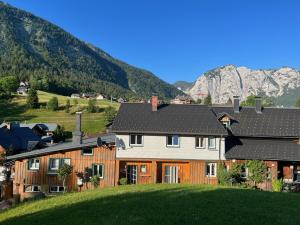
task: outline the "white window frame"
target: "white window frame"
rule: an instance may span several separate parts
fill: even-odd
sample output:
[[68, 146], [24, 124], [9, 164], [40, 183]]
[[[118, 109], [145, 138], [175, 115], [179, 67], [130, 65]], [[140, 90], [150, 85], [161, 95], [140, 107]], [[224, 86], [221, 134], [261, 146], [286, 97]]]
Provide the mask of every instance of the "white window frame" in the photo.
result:
[[[217, 163], [211, 162], [207, 163], [206, 162], [206, 166], [205, 171], [207, 172], [205, 172], [207, 177], [216, 177], [217, 173]], [[207, 169], [209, 166], [209, 171], [207, 171]], [[212, 171], [214, 172], [214, 175], [212, 175]], [[212, 170], [213, 167], [214, 164], [214, 170]]]
[[[180, 146], [180, 136], [178, 135], [168, 135], [166, 138], [166, 146], [169, 147], [174, 147], [179, 148]], [[177, 137], [178, 139], [178, 145], [174, 145], [174, 137]], [[171, 137], [172, 139], [172, 143], [170, 146], [168, 143], [168, 138]]]
[[145, 174], [146, 172], [147, 174], [147, 165], [146, 164], [142, 164], [140, 167], [140, 172]]
[[[202, 136], [197, 136], [195, 140], [195, 148], [200, 149], [205, 149], [206, 147], [206, 138]], [[200, 140], [201, 138], [203, 141], [203, 146], [197, 146], [197, 139], [199, 144], [201, 143]]]
[[[28, 169], [31, 170], [39, 170], [40, 164], [40, 159], [38, 158], [32, 158], [28, 160]], [[35, 165], [33, 168], [32, 165]]]
[[[49, 192], [52, 193], [59, 193], [64, 192], [64, 187], [62, 186], [50, 186], [49, 188]], [[56, 188], [57, 190], [56, 191], [52, 191], [51, 188]], [[63, 188], [63, 190], [61, 191], [58, 189]]]
[[[24, 185], [24, 192], [28, 193], [37, 192], [41, 192], [41, 186], [39, 185]], [[26, 190], [26, 187], [31, 187], [29, 191]], [[33, 190], [36, 188], [35, 187], [37, 187], [38, 191], [37, 191]]]
[[[217, 141], [216, 142], [216, 137], [212, 136], [211, 136], [209, 137], [208, 138], [208, 149], [216, 149], [216, 145]], [[213, 139], [214, 141], [214, 146], [210, 146], [210, 140]]]
[[[129, 137], [129, 145], [132, 146], [143, 146], [144, 140], [144, 136], [140, 134], [130, 134]], [[138, 137], [139, 136], [141, 136], [141, 143], [139, 144], [137, 143]], [[132, 141], [131, 137], [134, 136], [135, 142], [136, 143], [131, 143], [131, 139]]]
[[[59, 168], [63, 166], [64, 164], [71, 165], [71, 159], [69, 158], [50, 158], [49, 161], [48, 169], [48, 173], [56, 174]], [[58, 163], [58, 167], [52, 168], [51, 165], [51, 160], [56, 160], [60, 161]]]
[[[52, 171], [57, 171], [59, 169], [60, 165], [60, 158], [50, 158], [49, 161], [49, 170]], [[56, 167], [52, 167], [52, 163], [50, 163], [54, 160], [58, 160], [58, 166]]]
[[[96, 164], [92, 164], [92, 174], [93, 176], [97, 176], [102, 179], [104, 178], [104, 164], [98, 164], [94, 163]], [[99, 173], [99, 169], [101, 165], [102, 169], [102, 174], [100, 177]], [[94, 173], [94, 166], [97, 166], [97, 174]]]

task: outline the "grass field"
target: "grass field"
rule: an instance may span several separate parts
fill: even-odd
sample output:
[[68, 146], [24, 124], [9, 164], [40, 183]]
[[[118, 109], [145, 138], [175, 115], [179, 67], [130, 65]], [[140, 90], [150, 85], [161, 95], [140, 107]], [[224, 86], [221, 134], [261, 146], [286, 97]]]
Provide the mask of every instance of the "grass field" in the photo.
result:
[[[26, 107], [26, 97], [22, 96], [15, 96], [12, 101], [0, 100], [0, 120], [11, 121], [17, 121], [30, 123], [33, 122], [50, 122], [57, 123], [64, 126], [67, 131], [73, 131], [75, 126], [75, 115], [71, 113], [67, 113], [63, 110], [63, 106], [64, 106], [68, 97], [49, 93], [40, 91], [39, 90], [38, 94], [41, 105], [45, 106], [49, 99], [56, 96], [62, 109], [54, 112], [48, 110], [44, 107], [40, 109], [34, 109], [28, 110]], [[105, 129], [105, 121], [103, 116], [103, 112], [97, 113], [89, 113], [83, 112], [83, 119], [82, 123], [83, 129], [87, 134], [93, 134], [103, 132]], [[118, 109], [119, 105], [118, 103], [105, 100], [100, 100], [96, 102], [99, 108], [103, 110], [105, 107], [112, 106]], [[78, 107], [86, 106], [89, 100], [83, 99], [78, 99]], [[75, 107], [72, 99], [70, 98], [73, 111]]]
[[0, 224], [27, 225], [92, 225], [96, 224], [119, 225], [132, 225], [137, 224], [141, 225], [152, 224], [176, 225], [195, 224], [224, 225], [252, 225], [263, 224], [278, 225], [282, 224], [287, 225], [299, 224], [300, 218], [300, 195], [289, 193], [275, 193], [244, 189], [191, 185], [171, 185], [157, 184], [155, 185], [141, 185], [125, 186], [93, 190], [80, 193], [75, 193], [67, 194], [56, 197], [25, 203], [20, 205], [15, 208], [0, 213]]

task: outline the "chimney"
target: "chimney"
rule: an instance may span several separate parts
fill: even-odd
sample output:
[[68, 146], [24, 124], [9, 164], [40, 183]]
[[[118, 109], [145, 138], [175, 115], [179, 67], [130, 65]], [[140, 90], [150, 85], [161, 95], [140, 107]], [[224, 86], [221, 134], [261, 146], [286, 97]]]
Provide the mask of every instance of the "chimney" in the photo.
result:
[[255, 100], [255, 107], [256, 113], [262, 113], [262, 101], [261, 97], [256, 97]]
[[233, 96], [233, 105], [234, 113], [239, 113], [240, 111], [239, 96]]
[[153, 112], [157, 111], [158, 107], [158, 96], [157, 95], [153, 95], [151, 100], [152, 110]]
[[76, 127], [74, 132], [73, 133], [73, 143], [76, 144], [82, 144], [83, 131], [82, 133], [81, 128], [81, 120], [82, 112], [76, 112]]

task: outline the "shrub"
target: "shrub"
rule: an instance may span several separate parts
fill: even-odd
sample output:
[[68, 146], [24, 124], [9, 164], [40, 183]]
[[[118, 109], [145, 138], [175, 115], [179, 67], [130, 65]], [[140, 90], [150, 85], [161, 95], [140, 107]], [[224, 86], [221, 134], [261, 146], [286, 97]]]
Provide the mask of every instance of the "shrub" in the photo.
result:
[[64, 192], [66, 192], [66, 183], [72, 172], [73, 168], [73, 166], [67, 164], [63, 164], [63, 166], [58, 169], [58, 178], [63, 182]]
[[246, 165], [248, 169], [249, 173], [248, 175], [248, 179], [253, 182], [254, 188], [258, 183], [262, 183], [266, 177], [267, 166], [266, 165], [263, 161], [259, 160], [251, 160], [247, 161]]
[[70, 112], [70, 106], [71, 108], [70, 102], [70, 101], [71, 100], [67, 99], [65, 107], [65, 112], [68, 113]]
[[73, 105], [76, 106], [78, 105], [78, 100], [77, 99], [73, 99]]
[[98, 187], [100, 182], [100, 178], [97, 176], [92, 176], [90, 179], [91, 184], [95, 187], [94, 188]]
[[94, 99], [90, 99], [88, 102], [87, 112], [92, 113], [98, 112], [97, 111], [96, 100]]
[[272, 182], [272, 188], [274, 192], [281, 192], [283, 188], [284, 184], [282, 179], [273, 179]]
[[220, 163], [219, 165], [218, 163], [217, 176], [219, 184], [223, 185], [227, 185], [231, 184], [232, 179], [232, 175], [230, 171], [227, 171], [224, 164], [222, 163]]
[[104, 115], [106, 122], [110, 123], [111, 121], [112, 123], [115, 117], [117, 112], [116, 109], [111, 106], [107, 107], [104, 111]]
[[57, 97], [53, 97], [48, 101], [47, 105], [47, 109], [54, 111], [58, 110], [59, 106], [58, 103], [58, 99]]
[[119, 184], [122, 185], [127, 185], [127, 178], [122, 178], [119, 180]]

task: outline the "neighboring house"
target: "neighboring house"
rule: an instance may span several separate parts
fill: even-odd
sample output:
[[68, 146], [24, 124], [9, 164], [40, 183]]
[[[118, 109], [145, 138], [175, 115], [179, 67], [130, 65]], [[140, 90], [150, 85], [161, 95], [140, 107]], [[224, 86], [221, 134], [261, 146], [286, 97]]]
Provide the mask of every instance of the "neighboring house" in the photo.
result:
[[74, 99], [79, 99], [80, 98], [80, 94], [71, 94], [71, 96], [70, 97]]
[[83, 93], [82, 95], [82, 99], [83, 98], [89, 99], [96, 98], [97, 95], [94, 93]]
[[21, 122], [20, 127], [27, 127], [33, 130], [35, 134], [39, 136], [42, 140], [46, 142], [50, 142], [54, 139], [51, 138], [55, 135], [55, 131], [59, 128], [59, 125], [55, 123], [22, 123]]
[[29, 88], [27, 87], [19, 87], [17, 90], [17, 94], [22, 95], [27, 95]]
[[117, 101], [119, 103], [125, 103], [126, 101], [126, 100], [120, 97]]
[[98, 94], [96, 98], [97, 100], [101, 100], [105, 99], [104, 95], [100, 94]]
[[83, 139], [83, 134], [81, 130], [81, 113], [77, 113], [76, 125], [76, 129], [73, 135], [73, 141], [59, 144], [50, 147], [9, 156], [7, 159], [14, 162], [14, 174], [13, 185], [14, 195], [20, 195], [21, 199], [33, 197], [42, 193], [46, 194], [53, 194], [65, 191], [64, 190], [61, 180], [58, 179], [57, 170], [64, 164], [69, 164], [73, 166], [73, 171], [68, 182], [67, 187], [68, 191], [75, 190], [83, 190], [91, 187], [90, 182], [84, 183], [80, 175], [86, 172], [88, 177], [95, 176], [100, 177], [100, 187], [115, 186], [115, 146], [114, 148], [115, 136], [112, 134], [107, 134], [97, 138]]
[[[234, 107], [211, 107], [204, 105], [159, 105], [157, 97], [153, 96], [150, 104], [122, 104], [112, 127], [112, 132], [116, 133], [116, 162], [119, 173], [117, 179], [126, 177], [130, 183], [204, 183], [217, 184], [217, 162], [223, 162], [225, 169], [230, 169], [234, 163], [242, 163], [246, 160], [257, 159], [265, 161], [268, 168], [268, 179], [265, 183], [266, 188], [270, 187], [271, 178], [282, 178], [287, 182], [300, 181], [300, 147], [299, 143], [300, 131], [300, 109], [262, 108], [261, 99], [257, 98], [255, 107], [240, 107], [239, 99], [234, 97]], [[247, 168], [242, 168], [242, 174], [247, 180]]]
[[191, 104], [192, 102], [192, 101], [191, 97], [182, 95], [179, 95], [174, 98], [176, 99], [171, 100], [171, 104]]

